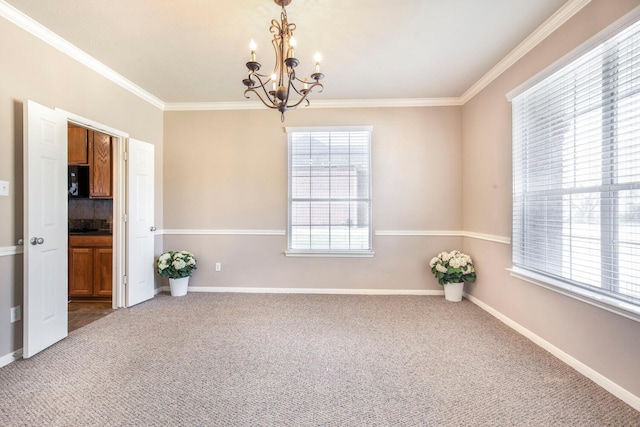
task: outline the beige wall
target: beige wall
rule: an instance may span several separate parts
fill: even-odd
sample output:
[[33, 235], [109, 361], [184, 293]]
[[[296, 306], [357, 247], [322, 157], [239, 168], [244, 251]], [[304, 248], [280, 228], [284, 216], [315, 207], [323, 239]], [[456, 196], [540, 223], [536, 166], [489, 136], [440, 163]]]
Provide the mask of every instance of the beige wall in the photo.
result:
[[[266, 110], [242, 111], [165, 112], [164, 216], [166, 229], [233, 230], [287, 230], [287, 137], [277, 112]], [[430, 107], [426, 108], [347, 109], [298, 109], [287, 114], [285, 126], [372, 125], [373, 230], [460, 230], [462, 225], [461, 202], [461, 107]], [[442, 290], [427, 269], [427, 260], [441, 250], [460, 247], [460, 237], [388, 236], [373, 236], [374, 258], [296, 258], [283, 256], [287, 247], [286, 236], [209, 235], [164, 235], [165, 250], [188, 249], [196, 254], [201, 266], [190, 282], [193, 286], [285, 288], [317, 288]], [[222, 262], [222, 272], [214, 272], [214, 262]]]
[[[466, 231], [511, 237], [511, 105], [504, 96], [509, 92], [563, 56], [639, 4], [640, 2], [628, 0], [593, 0], [589, 5], [532, 51], [524, 57], [463, 107], [463, 224]], [[477, 283], [467, 289], [477, 298], [579, 361], [585, 364], [634, 394], [640, 397], [640, 376], [637, 369], [640, 356], [640, 323], [622, 317], [512, 277], [506, 269], [511, 266], [511, 245], [466, 238], [464, 249], [473, 256], [479, 270]]]
[[[10, 181], [10, 197], [0, 197], [0, 249], [13, 247], [22, 235], [23, 222], [22, 137], [23, 101], [30, 99], [51, 108], [58, 107], [62, 109], [127, 133], [134, 137], [156, 145], [156, 162], [158, 197], [156, 201], [156, 213], [160, 227], [162, 223], [162, 190], [162, 111], [119, 87], [7, 21], [0, 18], [0, 55], [3, 59], [0, 68], [0, 180]], [[22, 347], [22, 322], [9, 323], [9, 311], [11, 306], [22, 305], [22, 255], [0, 256], [0, 358]]]

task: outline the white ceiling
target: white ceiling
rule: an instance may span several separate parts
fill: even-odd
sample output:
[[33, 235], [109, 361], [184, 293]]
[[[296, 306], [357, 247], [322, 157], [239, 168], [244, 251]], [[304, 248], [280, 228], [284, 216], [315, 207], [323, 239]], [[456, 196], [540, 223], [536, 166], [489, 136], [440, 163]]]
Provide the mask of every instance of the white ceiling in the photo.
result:
[[[459, 97], [569, 0], [294, 0], [287, 8], [288, 20], [296, 24], [297, 56], [301, 63], [296, 74], [305, 76], [313, 72], [313, 54], [318, 51], [323, 55], [324, 93], [314, 95], [312, 99], [335, 100], [428, 98]], [[242, 80], [246, 75], [245, 63], [249, 60], [249, 42], [252, 38], [258, 43], [257, 58], [265, 70], [272, 67], [274, 57], [269, 29], [271, 19], [279, 18], [280, 8], [271, 0], [4, 0], [11, 5], [166, 103], [221, 102], [244, 102]]]

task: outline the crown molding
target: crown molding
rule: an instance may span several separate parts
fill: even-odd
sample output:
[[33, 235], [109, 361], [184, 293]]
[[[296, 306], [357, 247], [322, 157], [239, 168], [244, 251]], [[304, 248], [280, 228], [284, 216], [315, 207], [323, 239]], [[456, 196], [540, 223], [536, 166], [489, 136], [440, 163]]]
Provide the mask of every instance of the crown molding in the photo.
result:
[[143, 89], [69, 42], [20, 11], [7, 3], [3, 0], [0, 0], [0, 16], [1, 16], [24, 30], [33, 35], [104, 77], [154, 106], [160, 109], [164, 109], [165, 103], [158, 98]]
[[462, 95], [459, 99], [463, 105], [470, 100], [520, 59], [571, 18], [588, 4], [592, 1], [590, 0], [570, 0], [566, 3], [514, 49]]
[[[308, 108], [387, 108], [418, 107], [453, 106], [459, 106], [463, 105], [460, 98], [454, 97], [448, 98], [409, 98], [387, 99], [357, 99], [315, 100], [311, 102]], [[228, 110], [243, 110], [264, 109], [264, 104], [257, 101], [253, 101], [241, 102], [201, 102], [165, 103], [165, 111], [205, 111]]]
[[386, 108], [395, 107], [399, 108], [408, 107], [423, 107], [446, 106], [461, 106], [460, 98], [456, 97], [450, 97], [446, 98], [407, 98], [385, 99], [355, 99], [333, 100], [319, 100], [313, 101], [311, 106], [315, 108]]
[[263, 103], [256, 101], [250, 101], [244, 102], [240, 101], [238, 102], [188, 102], [166, 103], [164, 109], [166, 111], [213, 111], [236, 110], [256, 110], [265, 108]]

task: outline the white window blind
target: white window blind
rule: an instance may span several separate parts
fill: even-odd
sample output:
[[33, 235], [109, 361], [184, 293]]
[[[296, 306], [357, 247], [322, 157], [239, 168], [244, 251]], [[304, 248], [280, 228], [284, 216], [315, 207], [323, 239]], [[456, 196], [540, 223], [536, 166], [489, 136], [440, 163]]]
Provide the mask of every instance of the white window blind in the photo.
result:
[[371, 251], [371, 182], [370, 151], [371, 127], [341, 128], [322, 128], [287, 128], [289, 144], [289, 216], [288, 235], [290, 251], [347, 252]]
[[560, 283], [600, 301], [603, 297], [640, 307], [640, 23], [635, 23], [523, 93], [513, 98], [513, 266], [552, 279], [549, 283]]

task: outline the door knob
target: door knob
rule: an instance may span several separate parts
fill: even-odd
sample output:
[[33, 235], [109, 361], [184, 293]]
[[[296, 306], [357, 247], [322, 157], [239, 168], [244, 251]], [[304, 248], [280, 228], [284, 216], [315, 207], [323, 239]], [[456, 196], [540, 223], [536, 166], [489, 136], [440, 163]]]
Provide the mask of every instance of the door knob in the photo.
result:
[[37, 239], [36, 237], [32, 237], [30, 240], [30, 244], [33, 245], [37, 245]]
[[150, 229], [151, 232], [155, 232], [156, 231], [156, 227], [155, 226], [151, 226]]
[[24, 239], [20, 238], [17, 242], [18, 246], [24, 246]]
[[37, 244], [43, 244], [44, 242], [44, 238], [37, 238], [37, 241], [36, 239]]

